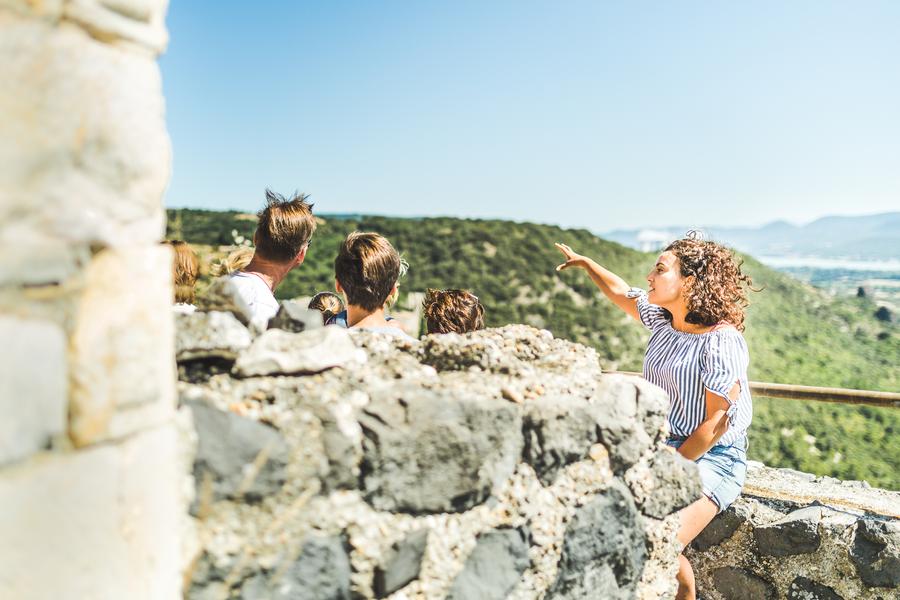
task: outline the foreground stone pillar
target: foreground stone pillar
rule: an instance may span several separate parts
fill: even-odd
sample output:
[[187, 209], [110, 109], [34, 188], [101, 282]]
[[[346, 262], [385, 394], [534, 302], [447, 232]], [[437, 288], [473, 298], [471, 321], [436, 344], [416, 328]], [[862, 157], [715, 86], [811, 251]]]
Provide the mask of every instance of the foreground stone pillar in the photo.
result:
[[176, 598], [180, 593], [183, 472], [175, 423], [173, 340], [169, 251], [157, 244], [164, 230], [163, 194], [169, 174], [170, 156], [159, 70], [154, 59], [165, 46], [165, 0], [0, 0], [0, 213], [0, 408], [0, 598]]

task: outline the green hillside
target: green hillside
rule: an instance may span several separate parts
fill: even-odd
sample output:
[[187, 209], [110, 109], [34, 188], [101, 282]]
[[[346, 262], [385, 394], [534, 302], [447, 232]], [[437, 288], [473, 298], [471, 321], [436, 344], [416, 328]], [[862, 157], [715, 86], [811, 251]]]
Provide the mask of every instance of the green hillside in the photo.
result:
[[[320, 225], [304, 266], [292, 272], [277, 292], [282, 299], [333, 288], [332, 262], [342, 237], [354, 229], [377, 231], [388, 237], [412, 266], [400, 289], [419, 292], [427, 287], [459, 287], [471, 289], [485, 304], [487, 324], [527, 323], [552, 330], [555, 335], [594, 346], [608, 369], [639, 370], [647, 333], [607, 301], [582, 272], [555, 273], [561, 256], [552, 244], [561, 240], [623, 276], [632, 285], [646, 287], [644, 277], [655, 257], [601, 239], [585, 230], [564, 230], [558, 227], [503, 221], [465, 220], [448, 218], [406, 219], [376, 217], [326, 218]], [[865, 299], [837, 299], [746, 257], [745, 267], [763, 292], [751, 295], [746, 334], [751, 353], [751, 380], [891, 391], [900, 390], [900, 339], [896, 326], [874, 319], [874, 306]], [[900, 412], [894, 410], [756, 398], [749, 457], [769, 464], [848, 479], [865, 479], [877, 486], [900, 490], [900, 475], [892, 465], [900, 464], [900, 446], [892, 436], [900, 427]], [[233, 243], [232, 231], [249, 238], [253, 232], [255, 220], [234, 212], [214, 212], [183, 209], [169, 211], [168, 236], [202, 246], [200, 254], [222, 256], [225, 246]]]

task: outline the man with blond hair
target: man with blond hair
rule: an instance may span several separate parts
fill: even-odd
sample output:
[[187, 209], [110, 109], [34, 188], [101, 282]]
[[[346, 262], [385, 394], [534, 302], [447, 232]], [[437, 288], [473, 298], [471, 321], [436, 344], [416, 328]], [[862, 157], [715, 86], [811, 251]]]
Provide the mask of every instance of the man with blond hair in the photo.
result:
[[312, 213], [313, 204], [307, 202], [308, 195], [295, 193], [290, 199], [266, 189], [266, 206], [258, 214], [258, 222], [254, 238], [255, 251], [251, 260], [244, 268], [228, 276], [233, 287], [248, 309], [250, 321], [263, 329], [280, 308], [273, 293], [290, 271], [303, 263], [317, 223]]

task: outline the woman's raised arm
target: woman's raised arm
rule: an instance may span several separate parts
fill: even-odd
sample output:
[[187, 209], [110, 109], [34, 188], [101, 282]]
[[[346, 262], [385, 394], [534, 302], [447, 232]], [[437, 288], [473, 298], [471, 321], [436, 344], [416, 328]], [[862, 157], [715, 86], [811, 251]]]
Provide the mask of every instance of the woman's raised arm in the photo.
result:
[[581, 268], [585, 270], [600, 290], [617, 306], [636, 320], [640, 320], [636, 299], [627, 297], [626, 292], [630, 291], [630, 286], [619, 276], [603, 267], [591, 259], [576, 253], [568, 246], [560, 243], [554, 244], [565, 256], [566, 261], [555, 268], [558, 272], [572, 267]]

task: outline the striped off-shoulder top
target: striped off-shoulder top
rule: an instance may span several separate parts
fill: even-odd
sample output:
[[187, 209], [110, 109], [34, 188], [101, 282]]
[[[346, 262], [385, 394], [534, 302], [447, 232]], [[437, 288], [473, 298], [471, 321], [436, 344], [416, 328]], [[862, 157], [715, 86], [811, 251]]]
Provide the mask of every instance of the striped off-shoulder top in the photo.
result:
[[[651, 332], [643, 365], [643, 377], [667, 391], [670, 399], [668, 422], [671, 434], [678, 436], [689, 436], [704, 421], [706, 412], [705, 395], [706, 388], [728, 401], [729, 428], [716, 444], [729, 445], [745, 436], [752, 418], [752, 403], [747, 376], [749, 353], [741, 332], [731, 327], [695, 334], [679, 331], [673, 328], [664, 309], [649, 302], [645, 291], [633, 287], [626, 295], [636, 300], [641, 321]], [[737, 382], [741, 389], [736, 401], [730, 401], [729, 392]]]

